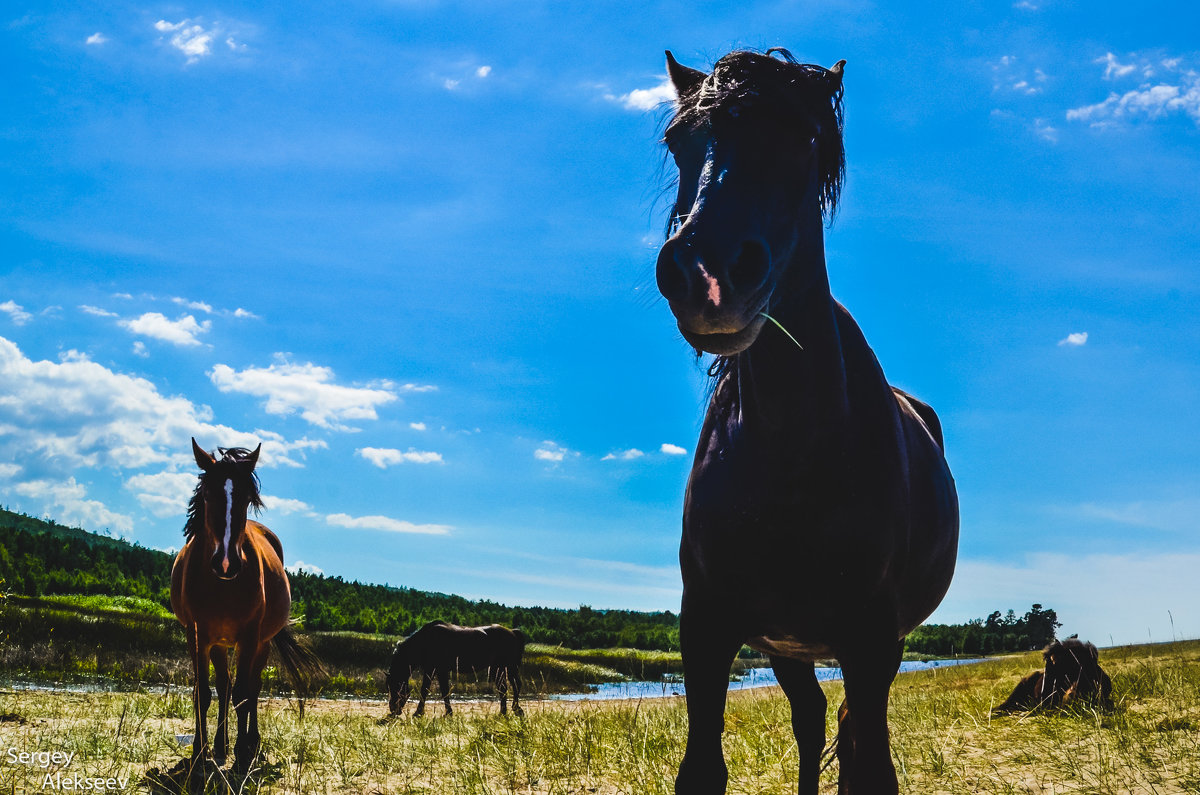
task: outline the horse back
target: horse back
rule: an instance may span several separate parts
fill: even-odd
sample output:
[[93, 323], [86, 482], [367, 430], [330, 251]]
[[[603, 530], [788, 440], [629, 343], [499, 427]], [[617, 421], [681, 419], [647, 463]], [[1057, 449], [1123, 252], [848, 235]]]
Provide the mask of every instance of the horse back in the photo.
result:
[[500, 625], [476, 627], [463, 627], [438, 620], [424, 625], [408, 638], [397, 644], [393, 659], [407, 659], [411, 664], [426, 670], [444, 669], [449, 670], [480, 670], [501, 666], [507, 667], [519, 664], [526, 640], [525, 634]]

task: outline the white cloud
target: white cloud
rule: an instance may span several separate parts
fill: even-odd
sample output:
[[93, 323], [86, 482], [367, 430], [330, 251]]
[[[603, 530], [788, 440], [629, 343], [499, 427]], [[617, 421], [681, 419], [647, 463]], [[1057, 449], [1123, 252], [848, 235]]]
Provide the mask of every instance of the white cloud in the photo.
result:
[[397, 449], [365, 447], [354, 452], [377, 467], [383, 469], [395, 464], [408, 463], [426, 464], [431, 463], [442, 463], [443, 459], [441, 453], [425, 451], [417, 451], [411, 447], [408, 451], [402, 451]]
[[484, 65], [477, 68], [475, 73], [477, 77], [481, 78], [485, 78], [489, 76], [493, 68], [489, 65]]
[[602, 460], [616, 460], [629, 461], [641, 458], [646, 454], [642, 451], [636, 448], [632, 448], [627, 450], [611, 453], [603, 457]]
[[686, 455], [687, 451], [685, 448], [669, 443], [662, 444], [660, 449], [662, 453], [669, 455], [678, 456]]
[[1123, 503], [1084, 503], [1076, 506], [1060, 509], [1063, 513], [1090, 519], [1193, 536], [1200, 531], [1200, 499], [1185, 498], [1170, 500], [1141, 500]]
[[392, 384], [385, 382], [376, 386], [345, 386], [334, 383], [333, 369], [309, 363], [293, 364], [277, 354], [277, 362], [266, 368], [250, 367], [239, 372], [223, 364], [216, 365], [209, 374], [212, 381], [222, 392], [234, 392], [265, 398], [264, 410], [274, 415], [289, 415], [299, 410], [300, 416], [313, 425], [338, 430], [353, 430], [344, 424], [348, 421], [377, 419], [376, 407], [398, 400]]
[[410, 428], [417, 431], [423, 431], [427, 430], [427, 425], [422, 422], [413, 422], [409, 424]]
[[155, 29], [162, 33], [173, 33], [170, 39], [170, 44], [186, 56], [188, 64], [196, 63], [200, 58], [210, 55], [212, 42], [218, 32], [215, 28], [211, 30], [207, 30], [201, 25], [190, 19], [185, 19], [174, 24], [162, 19], [155, 23]]
[[325, 571], [317, 566], [298, 560], [292, 566], [286, 566], [287, 570], [292, 573], [304, 573], [316, 575], [324, 575]]
[[1105, 64], [1105, 71], [1103, 77], [1106, 80], [1118, 79], [1126, 76], [1134, 72], [1137, 67], [1132, 64], [1121, 64], [1113, 53], [1109, 52], [1104, 56], [1094, 62], [1100, 64]]
[[209, 314], [213, 314], [213, 308], [210, 304], [199, 301], [193, 301], [180, 297], [174, 297], [170, 300], [176, 304], [191, 309]]
[[118, 321], [120, 326], [135, 334], [160, 340], [187, 347], [201, 345], [198, 335], [208, 332], [211, 326], [211, 321], [197, 322], [192, 315], [185, 315], [174, 322], [158, 312], [147, 312], [136, 318]]
[[25, 325], [34, 317], [11, 299], [0, 304], [0, 310], [8, 314], [15, 325], [20, 326]]
[[118, 317], [117, 313], [112, 312], [98, 307], [87, 305], [80, 305], [79, 308], [83, 313], [98, 317]]
[[[12, 341], [0, 337], [0, 462], [20, 462], [34, 472], [33, 479], [53, 476], [64, 479], [77, 469], [137, 470], [155, 466], [172, 473], [192, 460], [187, 439], [193, 435], [203, 444], [254, 447], [261, 441], [265, 444], [259, 466], [298, 465], [292, 455], [327, 445], [323, 440], [286, 440], [277, 433], [259, 430], [251, 433], [212, 423], [212, 410], [181, 397], [164, 395], [148, 380], [115, 372], [71, 350], [58, 362], [29, 360]], [[182, 493], [182, 481], [165, 477], [160, 480], [140, 480], [133, 489], [143, 503], [165, 505], [161, 500]]]
[[187, 505], [197, 485], [197, 477], [195, 473], [172, 471], [164, 471], [151, 474], [139, 474], [129, 478], [125, 484], [126, 489], [132, 491], [141, 505], [156, 517], [185, 516]]
[[268, 495], [262, 495], [262, 499], [265, 505], [268, 510], [286, 515], [294, 514], [298, 513], [303, 514], [312, 514], [312, 509], [309, 504], [297, 499], [279, 497]]
[[[1200, 74], [1193, 69], [1183, 69], [1179, 58], [1168, 58], [1160, 61], [1160, 65], [1174, 76], [1168, 74], [1156, 84], [1145, 83], [1136, 89], [1122, 93], [1112, 92], [1101, 102], [1067, 110], [1066, 115], [1067, 120], [1089, 123], [1094, 127], [1107, 127], [1117, 121], [1141, 118], [1157, 120], [1179, 112], [1189, 117], [1200, 126]], [[1126, 76], [1140, 67], [1120, 64], [1110, 53], [1096, 62], [1106, 64], [1104, 79], [1111, 80]], [[1140, 66], [1141, 76], [1147, 79], [1155, 74], [1155, 66], [1148, 61], [1143, 61]]]
[[616, 97], [609, 95], [611, 99], [620, 102], [623, 107], [629, 110], [647, 111], [652, 110], [665, 102], [673, 102], [676, 98], [676, 93], [674, 87], [668, 78], [664, 78], [662, 82], [650, 89], [635, 89], [626, 94]]
[[1058, 346], [1068, 346], [1077, 347], [1085, 345], [1088, 339], [1088, 332], [1074, 332], [1058, 342]]
[[108, 527], [125, 533], [133, 529], [132, 517], [109, 510], [102, 502], [86, 499], [86, 488], [71, 476], [66, 481], [34, 480], [16, 484], [12, 490], [19, 495], [39, 500], [45, 505], [54, 509], [56, 521], [66, 524], [92, 528]]
[[401, 391], [409, 393], [425, 393], [437, 391], [438, 387], [435, 385], [408, 383], [400, 387]]
[[445, 78], [443, 82], [443, 86], [448, 90], [456, 90], [459, 85], [461, 81], [457, 79]]
[[403, 533], [437, 535], [447, 535], [453, 528], [447, 525], [429, 524], [417, 524], [384, 516], [378, 515], [355, 517], [342, 513], [326, 516], [327, 523], [337, 526], [354, 529], [364, 529]]
[[9, 480], [18, 476], [22, 472], [22, 467], [14, 463], [0, 463], [0, 480]]
[[249, 311], [239, 307], [232, 313], [235, 318], [259, 319], [259, 316]]
[[1057, 143], [1058, 139], [1058, 129], [1049, 124], [1045, 119], [1037, 118], [1034, 121], [1033, 131], [1038, 137], [1050, 143]]
[[94, 46], [98, 45], [102, 45], [110, 40], [100, 32], [96, 32], [88, 37], [85, 44]]
[[538, 460], [553, 463], [559, 463], [568, 457], [578, 457], [580, 454], [558, 444], [552, 441], [545, 441], [534, 451], [534, 457]]
[[142, 341], [138, 340], [133, 343], [132, 352], [137, 356], [144, 358], [149, 358], [149, 353], [145, 345]]

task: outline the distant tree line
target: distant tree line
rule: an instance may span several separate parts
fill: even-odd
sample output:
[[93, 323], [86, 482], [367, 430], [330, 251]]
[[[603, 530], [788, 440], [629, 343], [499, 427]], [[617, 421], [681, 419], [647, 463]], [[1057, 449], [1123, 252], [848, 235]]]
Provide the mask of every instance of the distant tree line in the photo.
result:
[[1061, 625], [1054, 610], [1035, 603], [1027, 613], [1018, 618], [1011, 608], [1004, 616], [997, 610], [984, 619], [975, 619], [964, 624], [950, 625], [929, 624], [918, 627], [907, 638], [906, 651], [940, 656], [971, 655], [1025, 651], [1043, 648], [1056, 639], [1056, 631]]
[[[498, 623], [520, 628], [535, 642], [577, 648], [624, 647], [665, 651], [678, 649], [678, 617], [670, 611], [652, 613], [621, 610], [596, 610], [586, 606], [571, 610], [536, 607], [511, 607], [493, 602], [403, 588], [348, 582], [340, 578], [302, 572], [291, 575], [294, 614], [302, 620], [303, 628], [314, 631], [354, 631], [398, 636], [409, 634], [427, 622], [438, 619], [466, 625]], [[82, 594], [143, 597], [169, 607], [169, 577], [172, 555], [0, 508], [0, 591], [27, 596]]]

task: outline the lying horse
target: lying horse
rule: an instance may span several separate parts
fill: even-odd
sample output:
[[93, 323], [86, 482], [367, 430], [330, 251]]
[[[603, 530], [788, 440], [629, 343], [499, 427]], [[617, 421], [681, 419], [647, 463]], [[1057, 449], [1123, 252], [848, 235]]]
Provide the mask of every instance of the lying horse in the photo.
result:
[[998, 712], [1029, 711], [1041, 708], [1064, 706], [1079, 702], [1091, 703], [1107, 709], [1112, 707], [1110, 678], [1098, 664], [1098, 649], [1092, 643], [1070, 638], [1064, 641], [1056, 641], [1044, 648], [1043, 655], [1046, 667], [1023, 678], [1006, 701], [993, 711]]
[[[176, 557], [171, 573], [170, 599], [173, 612], [184, 627], [193, 664], [195, 730], [192, 755], [186, 766], [195, 774], [208, 751], [206, 717], [211, 701], [208, 664], [213, 663], [218, 697], [218, 717], [213, 759], [219, 765], [224, 763], [228, 751], [227, 724], [231, 697], [238, 717], [234, 769], [246, 773], [259, 749], [257, 704], [262, 674], [272, 643], [298, 692], [305, 692], [310, 678], [323, 672], [315, 655], [299, 644], [288, 628], [291, 602], [289, 581], [284, 566], [281, 542], [268, 528], [247, 518], [248, 512], [263, 507], [255, 469], [261, 445], [252, 452], [241, 448], [219, 449], [219, 461], [191, 440], [195, 459], [202, 472], [188, 508], [184, 545]], [[228, 661], [229, 649], [236, 649], [236, 682], [231, 684]]]
[[521, 682], [519, 668], [527, 637], [519, 630], [512, 630], [497, 624], [479, 627], [462, 627], [438, 620], [427, 624], [396, 645], [386, 680], [389, 691], [389, 711], [391, 715], [400, 715], [410, 692], [410, 677], [415, 668], [422, 671], [420, 698], [414, 716], [423, 716], [426, 700], [436, 676], [444, 701], [447, 715], [452, 714], [449, 677], [452, 672], [486, 672], [489, 680], [494, 683], [500, 696], [500, 714], [506, 714], [506, 693], [508, 686], [512, 686], [512, 711], [519, 716], [524, 713], [518, 702]]
[[721, 738], [730, 664], [744, 643], [768, 655], [792, 710], [801, 794], [816, 794], [825, 736], [826, 699], [814, 673], [814, 660], [837, 657], [846, 683], [837, 744], [841, 795], [895, 795], [899, 789], [889, 746], [886, 705], [907, 634], [931, 614], [947, 591], [956, 564], [958, 508], [955, 486], [944, 456], [941, 425], [932, 408], [889, 383], [855, 320], [831, 295], [824, 254], [823, 215], [834, 211], [844, 172], [842, 129], [843, 61], [830, 69], [799, 63], [783, 49], [765, 53], [734, 52], [718, 60], [710, 74], [681, 65], [667, 52], [668, 73], [679, 100], [663, 137], [680, 173], [667, 239], [658, 256], [656, 278], [684, 339], [698, 352], [714, 354], [714, 386], [686, 490], [680, 556], [683, 584], [680, 631], [689, 723], [686, 749], [676, 782], [676, 793], [724, 793], [727, 781]]

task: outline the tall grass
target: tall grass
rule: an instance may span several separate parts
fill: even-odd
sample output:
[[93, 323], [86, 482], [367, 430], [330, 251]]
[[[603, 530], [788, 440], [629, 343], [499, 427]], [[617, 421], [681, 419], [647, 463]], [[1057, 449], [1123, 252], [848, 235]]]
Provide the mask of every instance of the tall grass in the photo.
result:
[[[285, 700], [268, 701], [260, 709], [267, 771], [246, 790], [264, 793], [436, 793], [440, 795], [564, 795], [589, 792], [667, 795], [682, 752], [687, 723], [681, 698], [631, 702], [527, 702], [525, 719], [498, 716], [495, 704], [463, 704], [452, 716], [382, 721], [383, 702], [310, 702], [302, 719], [296, 704]], [[1040, 656], [1033, 654], [956, 668], [900, 674], [892, 691], [890, 718], [894, 756], [904, 794], [1001, 793], [1175, 794], [1200, 792], [1200, 641], [1159, 646], [1101, 651], [1101, 662], [1113, 677], [1116, 708], [1109, 713], [1086, 709], [994, 717], [990, 714], [1022, 676], [1040, 666]], [[166, 768], [181, 757], [174, 735], [192, 732], [188, 694], [175, 690], [165, 694], [74, 694], [0, 691], [0, 748], [78, 751], [71, 773], [139, 775], [151, 767]], [[796, 790], [796, 758], [786, 700], [776, 688], [730, 694], [724, 744], [731, 775], [730, 793], [782, 793]], [[41, 771], [0, 763], [0, 792], [40, 791]], [[832, 733], [842, 685], [827, 682], [827, 729]], [[822, 778], [822, 793], [836, 793], [836, 764]]]

